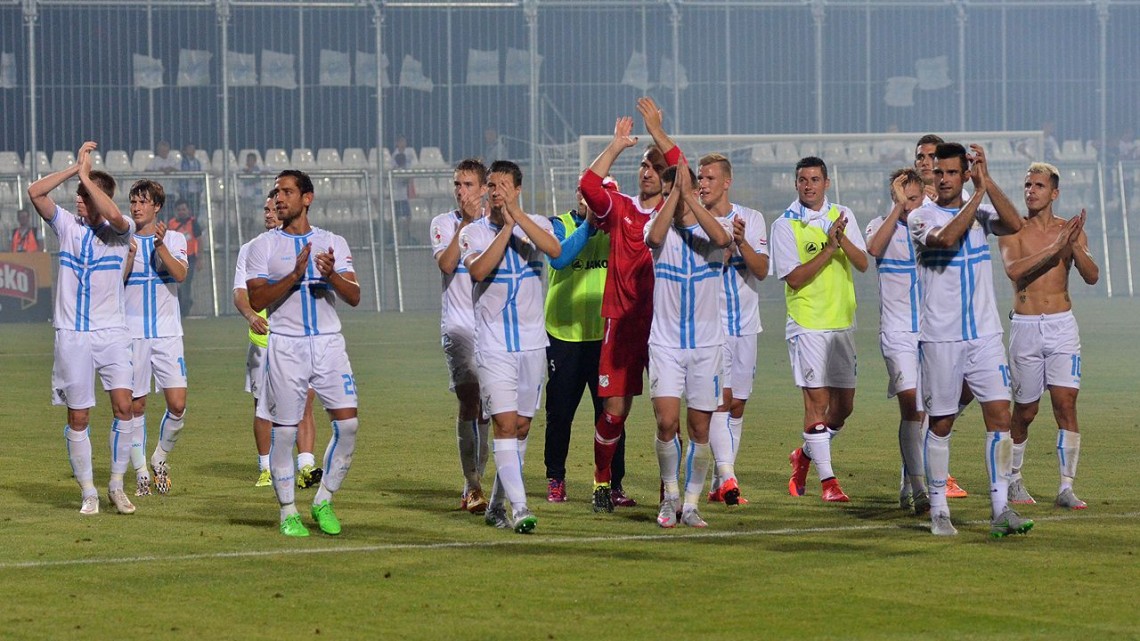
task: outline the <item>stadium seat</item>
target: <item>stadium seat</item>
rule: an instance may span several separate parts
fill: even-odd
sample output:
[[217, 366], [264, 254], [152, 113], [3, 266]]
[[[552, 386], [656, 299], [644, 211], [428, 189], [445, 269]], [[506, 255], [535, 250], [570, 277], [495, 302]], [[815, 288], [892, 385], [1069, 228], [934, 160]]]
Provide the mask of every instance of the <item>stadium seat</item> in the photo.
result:
[[126, 151], [120, 150], [109, 150], [104, 159], [104, 164], [105, 170], [114, 175], [134, 172], [130, 162], [130, 158]]
[[831, 165], [846, 163], [848, 160], [848, 155], [844, 143], [840, 142], [829, 142], [824, 144], [823, 149], [823, 157], [828, 164]]
[[338, 170], [342, 168], [342, 164], [339, 152], [334, 148], [322, 148], [317, 151], [316, 160], [317, 168], [328, 170]]
[[[386, 171], [392, 169], [394, 165], [391, 154], [386, 148], [382, 148], [383, 162], [383, 167]], [[377, 166], [378, 159], [377, 156], [377, 148], [374, 147], [369, 150], [368, 159], [369, 165], [373, 167]]]
[[871, 164], [876, 161], [872, 153], [871, 146], [865, 142], [854, 142], [849, 146], [847, 155], [849, 162], [860, 164]]
[[[267, 149], [264, 158], [264, 162], [259, 159], [259, 163], [263, 168], [284, 169], [290, 165], [288, 155], [284, 149], [277, 148]], [[244, 165], [245, 151], [239, 153], [239, 161]]]
[[820, 146], [818, 141], [803, 141], [799, 148], [799, 158], [805, 158], [803, 157], [813, 156], [820, 157]]
[[436, 147], [423, 147], [420, 153], [419, 160], [419, 166], [425, 168], [447, 168], [448, 164], [442, 155], [440, 148]]
[[290, 167], [295, 169], [308, 170], [316, 168], [316, 162], [312, 150], [307, 148], [294, 148], [290, 158]]
[[787, 141], [776, 142], [775, 151], [775, 157], [777, 164], [794, 165], [801, 157], [798, 152], [794, 143]]
[[202, 171], [208, 172], [212, 171], [209, 154], [204, 149], [196, 149], [195, 153], [195, 157], [199, 162], [202, 168]]
[[182, 160], [182, 154], [180, 150], [172, 149], [168, 153], [168, 157], [178, 164], [180, 167]]
[[990, 159], [997, 161], [1011, 161], [1018, 158], [1007, 140], [999, 139], [990, 142], [987, 149]]
[[751, 150], [750, 159], [753, 164], [773, 164], [775, 161], [775, 156], [771, 143], [759, 143], [752, 146]]
[[344, 169], [368, 169], [375, 166], [370, 164], [367, 156], [362, 148], [345, 148], [341, 163]]
[[232, 151], [228, 151], [221, 149], [216, 149], [212, 155], [210, 166], [211, 173], [218, 174], [222, 174], [227, 154], [228, 156], [230, 171], [235, 171], [238, 165], [236, 156]]
[[0, 152], [0, 174], [22, 174], [24, 171], [24, 165], [16, 152], [7, 151], [5, 152]]
[[45, 151], [37, 151], [37, 161], [33, 164], [31, 157], [31, 152], [26, 152], [24, 160], [24, 165], [33, 169], [33, 173], [44, 175], [51, 173], [51, 163]]
[[51, 153], [51, 171], [63, 171], [75, 163], [75, 152], [60, 151]]
[[142, 172], [146, 170], [150, 163], [154, 158], [153, 150], [145, 149], [134, 151], [131, 158], [131, 164], [134, 172]]

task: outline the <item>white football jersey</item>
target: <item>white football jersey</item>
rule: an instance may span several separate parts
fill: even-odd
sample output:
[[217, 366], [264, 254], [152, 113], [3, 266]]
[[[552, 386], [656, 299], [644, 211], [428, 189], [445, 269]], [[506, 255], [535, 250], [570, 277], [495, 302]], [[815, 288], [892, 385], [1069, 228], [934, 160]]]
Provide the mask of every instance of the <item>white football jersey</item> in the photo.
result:
[[293, 235], [279, 229], [262, 234], [252, 242], [248, 252], [246, 270], [250, 280], [264, 278], [273, 283], [284, 278], [293, 271], [297, 257], [307, 243], [311, 243], [311, 251], [305, 274], [286, 296], [268, 307], [269, 318], [274, 334], [296, 337], [340, 333], [341, 325], [336, 309], [337, 294], [316, 268], [316, 256], [331, 249], [335, 255], [334, 270], [338, 273], [354, 272], [351, 253], [344, 237], [313, 226], [306, 235]]
[[[131, 271], [126, 281], [125, 300], [126, 322], [132, 338], [150, 338], [182, 336], [181, 315], [177, 292], [178, 283], [168, 272], [156, 252], [153, 235], [136, 235], [134, 237], [137, 247]], [[164, 244], [176, 260], [187, 263], [185, 235], [178, 232], [167, 232], [164, 237]]]
[[[725, 248], [715, 246], [698, 223], [682, 230], [671, 224], [661, 246], [651, 250], [654, 268], [653, 316], [649, 343], [669, 348], [694, 349], [700, 347], [719, 346], [724, 343], [724, 328], [721, 316], [721, 298], [723, 290], [720, 279], [724, 263]], [[732, 227], [728, 218], [716, 218], [717, 222], [731, 235]], [[646, 237], [659, 213], [655, 213], [645, 228]]]
[[[724, 303], [721, 309], [726, 334], [733, 336], [742, 336], [760, 333], [761, 329], [759, 310], [759, 290], [761, 282], [748, 269], [738, 247], [733, 244], [728, 262], [722, 270], [722, 280]], [[758, 211], [733, 203], [731, 212], [725, 218], [731, 225], [736, 217], [741, 217], [745, 223], [745, 239], [757, 254], [768, 255], [767, 230], [763, 215]]]
[[134, 221], [128, 216], [124, 217], [129, 223], [128, 229], [121, 234], [105, 221], [97, 230], [93, 230], [74, 214], [57, 205], [50, 226], [59, 239], [59, 268], [54, 302], [53, 325], [56, 329], [87, 331], [125, 328], [124, 305], [123, 266], [129, 250], [130, 239], [135, 230]]
[[[474, 337], [475, 329], [475, 316], [472, 291], [473, 283], [465, 264], [461, 260], [452, 274], [441, 273], [443, 290], [441, 301], [441, 334], [454, 334], [459, 333]], [[433, 257], [438, 257], [447, 247], [455, 236], [461, 222], [461, 216], [457, 209], [437, 216], [433, 219], [430, 228]]]
[[[473, 295], [477, 350], [516, 352], [545, 348], [548, 344], [548, 338], [545, 330], [543, 276], [544, 254], [515, 224], [510, 242], [498, 267], [484, 281], [474, 282]], [[502, 227], [485, 217], [464, 228], [460, 235], [461, 262], [486, 250]], [[552, 224], [544, 217], [528, 214], [529, 218], [553, 236]]]
[[[915, 333], [919, 331], [918, 317], [922, 294], [922, 290], [918, 276], [914, 246], [905, 223], [897, 221], [883, 256], [875, 259], [877, 265], [880, 308], [880, 333], [904, 332]], [[870, 239], [884, 223], [886, 216], [878, 216], [868, 224], [865, 236]]]
[[987, 237], [992, 231], [993, 222], [999, 217], [990, 205], [980, 205], [975, 215], [975, 222], [954, 248], [943, 249], [928, 247], [924, 244], [931, 231], [944, 226], [958, 213], [959, 209], [946, 209], [932, 203], [911, 212], [908, 218], [909, 233], [915, 244], [918, 272], [923, 294], [919, 314], [919, 340], [927, 342], [946, 342], [970, 340], [1003, 332], [994, 296], [991, 254]]

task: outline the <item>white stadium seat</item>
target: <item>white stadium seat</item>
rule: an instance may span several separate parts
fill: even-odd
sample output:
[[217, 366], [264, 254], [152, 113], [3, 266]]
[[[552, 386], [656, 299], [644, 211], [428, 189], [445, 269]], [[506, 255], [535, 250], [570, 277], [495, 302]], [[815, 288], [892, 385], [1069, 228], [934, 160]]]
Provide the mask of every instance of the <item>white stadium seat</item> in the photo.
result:
[[307, 148], [295, 148], [292, 152], [290, 160], [290, 167], [303, 170], [313, 169], [316, 165], [315, 159], [312, 150]]
[[448, 164], [442, 155], [440, 148], [436, 147], [423, 147], [420, 153], [419, 162], [419, 166], [425, 168], [447, 168]]
[[367, 169], [373, 167], [369, 162], [368, 158], [362, 148], [345, 148], [341, 161], [343, 168], [348, 169]]
[[22, 174], [24, 171], [24, 165], [16, 152], [7, 151], [5, 152], [0, 152], [0, 174]]
[[322, 148], [317, 151], [316, 162], [317, 167], [321, 169], [334, 170], [343, 168], [339, 152], [334, 148]]
[[145, 171], [154, 157], [153, 151], [148, 149], [138, 150], [133, 152], [131, 164], [134, 171], [139, 172]]

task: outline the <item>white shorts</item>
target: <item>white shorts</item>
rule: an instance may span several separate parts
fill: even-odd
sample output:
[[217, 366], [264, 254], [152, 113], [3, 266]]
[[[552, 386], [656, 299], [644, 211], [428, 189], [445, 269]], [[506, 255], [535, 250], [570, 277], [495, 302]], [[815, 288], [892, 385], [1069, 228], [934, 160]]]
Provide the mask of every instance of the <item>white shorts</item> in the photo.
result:
[[920, 355], [923, 405], [928, 415], [937, 417], [957, 414], [964, 382], [968, 385], [978, 402], [1010, 401], [1009, 371], [1001, 334], [965, 341], [943, 342], [920, 342]]
[[918, 334], [911, 332], [880, 333], [880, 349], [883, 356], [888, 374], [887, 398], [893, 398], [901, 392], [909, 390], [919, 390], [920, 374], [918, 347]]
[[1079, 389], [1081, 377], [1081, 345], [1076, 320], [1071, 311], [1061, 313], [1032, 316], [1013, 314], [1011, 318], [1009, 348], [1010, 369], [1013, 383], [1013, 399], [1019, 403], [1032, 403], [1040, 399], [1046, 386], [1057, 386]]
[[85, 332], [62, 329], [56, 329], [52, 378], [52, 404], [64, 405], [71, 409], [87, 409], [95, 406], [94, 377], [97, 372], [106, 392], [115, 389], [132, 389], [133, 375], [131, 360], [132, 355], [131, 340], [125, 328]]
[[650, 398], [684, 398], [689, 408], [709, 412], [715, 411], [721, 402], [723, 349], [722, 345], [689, 349], [673, 348], [649, 344]]
[[[172, 388], [187, 388], [187, 381], [182, 336], [154, 338], [132, 338], [133, 356], [133, 396], [138, 399], [152, 392]], [[157, 384], [152, 389], [152, 380]]]
[[722, 357], [723, 373], [723, 387], [731, 390], [733, 399], [746, 400], [750, 397], [753, 386], [756, 368], [757, 350], [757, 333], [743, 336], [726, 336], [726, 341], [723, 347]]
[[440, 337], [449, 373], [449, 390], [454, 392], [458, 385], [479, 384], [478, 373], [475, 361], [475, 345], [473, 336], [460, 333], [445, 333]]
[[245, 391], [250, 393], [254, 396], [255, 400], [259, 400], [264, 389], [265, 371], [265, 349], [257, 345], [251, 343], [247, 351], [246, 368]]
[[507, 412], [516, 412], [519, 416], [533, 418], [537, 411], [541, 398], [541, 391], [546, 373], [545, 348], [515, 352], [477, 350], [475, 356], [484, 413], [491, 416]]
[[787, 340], [790, 360], [794, 381], [797, 386], [803, 388], [818, 388], [827, 387], [852, 389], [856, 387], [857, 366], [853, 329], [837, 331], [802, 333]]
[[307, 337], [292, 337], [270, 334], [266, 357], [264, 390], [255, 414], [260, 418], [269, 420], [278, 425], [296, 425], [302, 420], [309, 387], [313, 389], [326, 410], [356, 408], [358, 403], [354, 377], [346, 351], [344, 337], [339, 334], [322, 335]]

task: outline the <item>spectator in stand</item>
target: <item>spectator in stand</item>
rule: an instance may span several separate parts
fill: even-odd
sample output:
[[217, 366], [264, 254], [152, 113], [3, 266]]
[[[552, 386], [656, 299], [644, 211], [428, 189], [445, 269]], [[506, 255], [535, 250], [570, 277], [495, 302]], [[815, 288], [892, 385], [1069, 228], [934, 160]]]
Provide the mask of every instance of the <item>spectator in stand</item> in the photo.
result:
[[161, 140], [156, 147], [154, 155], [147, 167], [145, 171], [152, 172], [156, 172], [169, 173], [181, 170], [181, 166], [177, 159], [170, 154], [170, 145], [169, 141]]
[[[414, 183], [411, 178], [395, 178], [392, 182], [392, 198], [394, 215], [397, 223], [398, 237], [400, 243], [407, 244], [412, 243], [410, 227], [411, 210], [409, 200], [416, 197]], [[395, 169], [402, 170], [410, 168], [411, 162], [410, 154], [400, 148], [400, 143], [405, 138], [399, 137], [397, 144], [397, 149], [393, 157]]]
[[36, 228], [30, 223], [30, 214], [26, 208], [20, 208], [17, 212], [17, 226], [13, 231], [10, 248], [10, 252], [33, 252], [40, 251], [42, 247], [37, 235]]
[[497, 159], [506, 159], [510, 157], [504, 141], [500, 139], [497, 129], [488, 127], [484, 132], [485, 151], [483, 155], [485, 163], [490, 163]]
[[178, 291], [180, 310], [182, 316], [188, 316], [193, 302], [191, 282], [195, 273], [200, 251], [199, 244], [199, 238], [203, 233], [197, 217], [191, 210], [188, 202], [184, 199], [179, 199], [175, 205], [174, 217], [167, 222], [167, 230], [182, 233], [186, 238], [186, 253], [188, 268], [185, 279]]
[[[192, 214], [196, 216], [200, 213], [200, 197], [203, 190], [203, 181], [199, 178], [188, 178], [178, 182], [178, 195], [189, 204]], [[202, 172], [203, 168], [200, 160], [196, 156], [196, 146], [192, 143], [187, 143], [183, 149], [180, 170], [184, 172]]]

